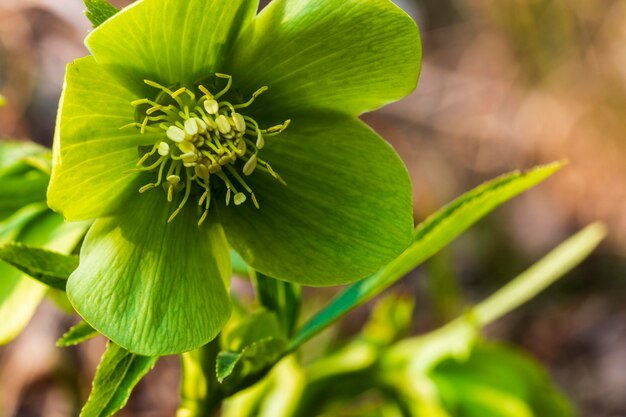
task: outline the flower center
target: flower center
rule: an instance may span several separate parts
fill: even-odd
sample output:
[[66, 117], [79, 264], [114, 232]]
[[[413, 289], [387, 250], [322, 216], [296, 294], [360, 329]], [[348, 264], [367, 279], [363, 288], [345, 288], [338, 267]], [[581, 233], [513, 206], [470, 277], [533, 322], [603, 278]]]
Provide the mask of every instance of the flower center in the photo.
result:
[[184, 192], [181, 202], [168, 219], [171, 223], [193, 195], [198, 197], [197, 204], [204, 208], [198, 224], [202, 224], [207, 218], [211, 200], [211, 188], [226, 187], [226, 205], [230, 204], [231, 198], [236, 206], [245, 203], [249, 196], [255, 206], [260, 207], [252, 190], [244, 178], [258, 170], [266, 172], [285, 185], [282, 179], [267, 162], [259, 158], [258, 154], [265, 144], [265, 137], [279, 134], [288, 127], [290, 119], [282, 124], [261, 130], [256, 120], [239, 112], [251, 105], [257, 97], [269, 89], [265, 86], [257, 90], [247, 102], [235, 104], [225, 99], [232, 86], [232, 76], [223, 74], [215, 74], [216, 83], [227, 83], [220, 91], [214, 94], [206, 86], [199, 84], [195, 90], [182, 87], [174, 91], [153, 81], [145, 80], [146, 84], [160, 91], [154, 101], [146, 98], [133, 101], [132, 105], [136, 108], [137, 122], [126, 125], [138, 127], [142, 134], [149, 132], [163, 132], [163, 139], [150, 148], [140, 150], [143, 154], [138, 162], [136, 171], [151, 171], [156, 173], [156, 181], [142, 187], [138, 192], [143, 193], [153, 188], [161, 187], [166, 191], [168, 202], [172, 202], [176, 193]]

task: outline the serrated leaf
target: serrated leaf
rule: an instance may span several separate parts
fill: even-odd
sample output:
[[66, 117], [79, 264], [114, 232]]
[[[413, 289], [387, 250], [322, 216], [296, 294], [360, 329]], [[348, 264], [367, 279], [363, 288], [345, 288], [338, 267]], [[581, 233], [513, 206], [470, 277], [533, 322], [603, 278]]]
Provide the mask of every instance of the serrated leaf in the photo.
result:
[[[25, 244], [61, 252], [70, 252], [76, 245], [85, 232], [85, 224], [79, 223], [65, 223], [61, 217], [49, 211], [43, 203], [25, 207], [4, 222], [0, 223], [0, 243], [9, 243], [15, 240]], [[47, 290], [46, 286], [24, 274], [9, 264], [4, 262], [0, 258], [0, 318], [0, 345], [8, 342], [18, 335], [29, 321]]]
[[59, 347], [67, 347], [76, 345], [96, 336], [99, 333], [85, 321], [82, 321], [76, 325], [72, 327], [57, 341], [56, 345]]
[[137, 384], [155, 365], [159, 357], [155, 356], [151, 357], [136, 355], [110, 341], [97, 369], [89, 399], [81, 411], [80, 417], [106, 417], [111, 416], [125, 406], [133, 389]]
[[99, 25], [103, 23], [118, 12], [120, 11], [106, 0], [84, 0], [85, 6], [88, 8], [85, 14], [92, 24], [94, 28], [98, 27]]
[[31, 247], [20, 243], [8, 243], [0, 247], [0, 260], [4, 261], [35, 279], [51, 287], [64, 291], [68, 277], [77, 268], [79, 263], [77, 256], [65, 255], [43, 249]]
[[268, 338], [257, 341], [246, 347], [240, 352], [232, 352], [228, 351], [220, 352], [217, 357], [216, 369], [217, 379], [222, 384], [226, 378], [234, 379], [234, 383], [247, 377], [253, 375], [274, 364], [283, 354], [287, 345], [286, 341], [280, 339]]
[[505, 202], [531, 188], [549, 177], [563, 166], [562, 161], [544, 166], [541, 166], [524, 173], [516, 171], [486, 183], [463, 195], [424, 221], [416, 228], [412, 244], [400, 256], [373, 275], [353, 285], [337, 297], [323, 310], [315, 316], [299, 330], [290, 345], [289, 350], [295, 349], [348, 312], [376, 296], [440, 250], [478, 221]]

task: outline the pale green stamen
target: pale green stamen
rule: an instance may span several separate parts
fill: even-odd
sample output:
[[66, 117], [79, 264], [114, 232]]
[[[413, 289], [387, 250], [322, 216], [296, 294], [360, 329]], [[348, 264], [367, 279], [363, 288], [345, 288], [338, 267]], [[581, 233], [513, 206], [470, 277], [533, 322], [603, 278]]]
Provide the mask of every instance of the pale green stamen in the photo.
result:
[[[262, 130], [255, 120], [239, 112], [252, 105], [256, 98], [269, 89], [265, 86], [255, 91], [247, 102], [237, 104], [221, 99], [231, 91], [233, 78], [225, 74], [215, 74], [216, 79], [226, 80], [225, 86], [215, 95], [204, 85], [198, 85], [196, 89], [181, 87], [168, 88], [150, 80], [145, 80], [146, 84], [159, 90], [156, 100], [142, 99], [130, 103], [143, 113], [140, 121], [123, 126], [139, 128], [142, 134], [146, 132], [161, 132], [163, 136], [151, 149], [143, 154], [135, 171], [149, 171], [158, 170], [156, 181], [139, 188], [141, 193], [162, 185], [169, 202], [173, 202], [177, 194], [184, 190], [177, 207], [168, 218], [169, 223], [181, 212], [191, 197], [198, 197], [198, 206], [204, 208], [197, 225], [206, 221], [209, 211], [212, 187], [226, 186], [226, 205], [230, 204], [231, 198], [236, 206], [242, 205], [250, 198], [255, 206], [259, 207], [257, 199], [251, 188], [244, 179], [258, 170], [269, 174], [284, 184], [282, 178], [274, 172], [269, 164], [259, 158], [258, 153], [265, 145], [265, 136], [272, 136], [280, 133], [286, 129], [290, 121]], [[209, 181], [214, 176], [221, 181]]]

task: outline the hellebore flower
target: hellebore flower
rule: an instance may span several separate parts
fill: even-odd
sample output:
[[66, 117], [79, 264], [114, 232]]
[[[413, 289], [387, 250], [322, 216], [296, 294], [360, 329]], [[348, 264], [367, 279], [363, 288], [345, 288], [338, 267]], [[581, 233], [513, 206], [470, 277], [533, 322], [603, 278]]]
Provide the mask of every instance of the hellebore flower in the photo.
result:
[[82, 246], [80, 266], [69, 279], [67, 289], [70, 300], [87, 322], [118, 344], [134, 352], [147, 355], [177, 353], [199, 347], [214, 338], [230, 315], [229, 284], [230, 275], [229, 244], [255, 269], [275, 278], [316, 286], [346, 283], [365, 277], [399, 254], [408, 244], [412, 231], [411, 186], [405, 167], [392, 148], [357, 118], [359, 114], [403, 97], [415, 88], [420, 66], [419, 36], [415, 23], [389, 0], [275, 0], [257, 16], [257, 0], [142, 0], [119, 12], [92, 32], [85, 41], [92, 55], [69, 64], [55, 137], [53, 174], [48, 194], [49, 205], [70, 220], [96, 219]]

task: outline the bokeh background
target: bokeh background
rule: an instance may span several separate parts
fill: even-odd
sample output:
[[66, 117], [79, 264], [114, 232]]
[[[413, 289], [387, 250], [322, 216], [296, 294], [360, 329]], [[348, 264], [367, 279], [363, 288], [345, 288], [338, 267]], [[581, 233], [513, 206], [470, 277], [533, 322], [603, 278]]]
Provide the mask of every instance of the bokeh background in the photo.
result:
[[[626, 417], [626, 0], [397, 0], [419, 23], [423, 37], [424, 59], [422, 75], [417, 91], [405, 100], [363, 118], [392, 143], [407, 164], [414, 184], [415, 217], [417, 222], [463, 192], [501, 173], [567, 158], [571, 164], [547, 182], [500, 209], [423, 267], [410, 274], [395, 290], [417, 297], [416, 333], [433, 329], [456, 315], [466, 305], [481, 299], [541, 257], [545, 252], [590, 221], [601, 220], [609, 226], [609, 237], [599, 251], [571, 274], [527, 305], [488, 329], [488, 336], [518, 344], [538, 358], [585, 417]], [[0, 111], [0, 137], [31, 139], [50, 146], [53, 134], [56, 107], [67, 61], [88, 54], [81, 41], [90, 28], [81, 0], [0, 0], [0, 92], [10, 104]], [[76, 348], [60, 350], [53, 343], [76, 319], [49, 302], [42, 304], [32, 323], [16, 341], [0, 350], [0, 417], [71, 416], [88, 394], [92, 377], [104, 347], [104, 340], [96, 339]], [[165, 357], [134, 394], [124, 416], [173, 416], [177, 405], [178, 359]], [[357, 311], [332, 336], [345, 339], [355, 332], [368, 314], [368, 306]], [[322, 304], [332, 293], [333, 289], [313, 292], [306, 302]], [[130, 1], [113, 1], [119, 7]]]

